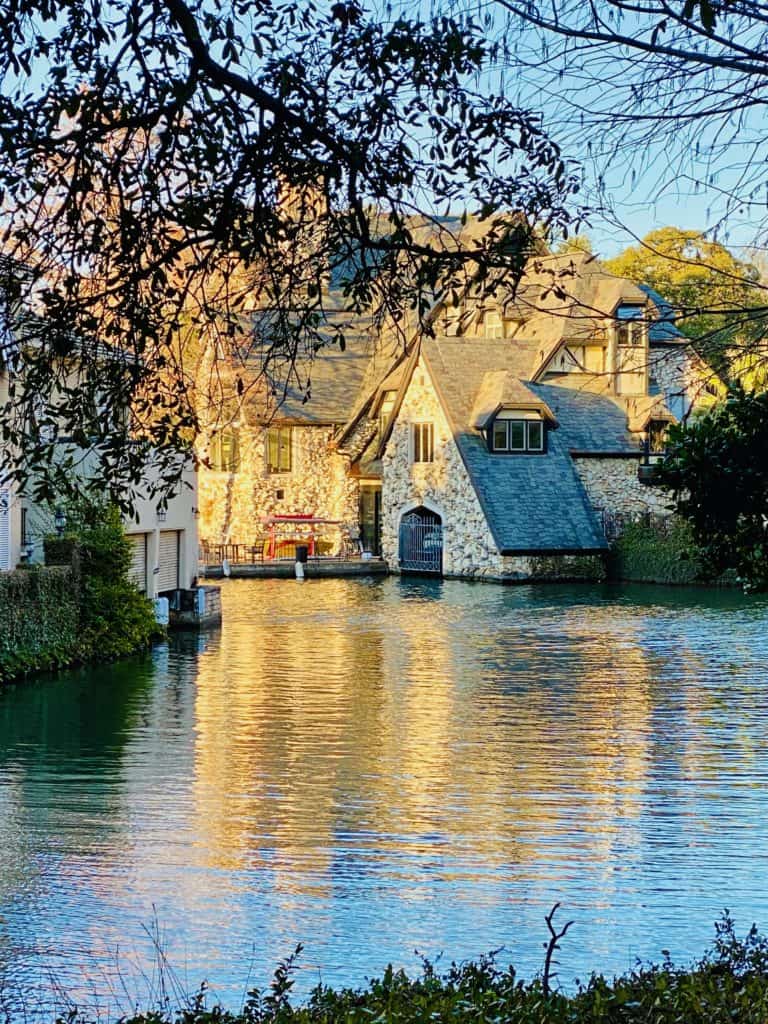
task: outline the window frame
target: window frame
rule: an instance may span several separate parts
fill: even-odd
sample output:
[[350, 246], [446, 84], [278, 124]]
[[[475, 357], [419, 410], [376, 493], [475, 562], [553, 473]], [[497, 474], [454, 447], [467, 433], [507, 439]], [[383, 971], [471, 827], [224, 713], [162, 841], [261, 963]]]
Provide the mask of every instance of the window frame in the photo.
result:
[[[544, 418], [531, 418], [516, 417], [512, 418], [496, 416], [491, 424], [487, 432], [488, 449], [491, 454], [508, 455], [541, 455], [547, 453], [547, 435]], [[516, 427], [522, 426], [524, 434], [524, 442], [523, 447], [511, 447], [512, 425]], [[496, 447], [496, 428], [502, 425], [505, 427], [506, 442], [505, 447]], [[531, 426], [537, 427], [540, 432], [540, 447], [531, 446]]]
[[[410, 439], [411, 464], [430, 464], [434, 462], [434, 423], [430, 421], [419, 421], [411, 424]], [[426, 458], [425, 453], [424, 440], [426, 440]]]
[[[293, 472], [293, 425], [282, 424], [266, 427], [264, 452], [266, 473], [271, 476], [287, 474]], [[276, 458], [272, 462], [271, 449], [271, 437], [275, 437], [274, 446], [276, 453]], [[287, 465], [285, 465], [281, 455], [287, 451]], [[287, 436], [287, 443], [284, 437]]]
[[616, 308], [615, 317], [616, 342], [618, 347], [622, 349], [635, 349], [645, 346], [646, 330], [647, 326], [644, 307], [635, 303], [622, 303]]
[[[209, 452], [209, 461], [213, 472], [234, 473], [239, 471], [241, 460], [239, 430], [235, 428], [227, 428], [215, 434], [211, 441]], [[229, 446], [229, 452], [225, 458], [225, 441]]]

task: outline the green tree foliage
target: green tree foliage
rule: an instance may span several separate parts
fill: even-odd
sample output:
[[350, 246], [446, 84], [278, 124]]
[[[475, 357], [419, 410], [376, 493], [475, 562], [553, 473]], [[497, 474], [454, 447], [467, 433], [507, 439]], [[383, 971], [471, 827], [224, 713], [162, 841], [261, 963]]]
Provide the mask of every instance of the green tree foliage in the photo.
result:
[[[64, 435], [96, 453], [99, 478], [135, 481], [142, 475], [149, 448], [134, 443], [137, 436], [167, 452], [187, 444], [198, 423], [180, 337], [190, 321], [216, 355], [226, 357], [257, 324], [261, 343], [249, 351], [252, 379], [323, 345], [342, 342], [349, 318], [328, 316], [328, 282], [335, 283], [334, 302], [350, 313], [364, 310], [378, 323], [412, 328], [423, 322], [437, 289], [478, 273], [486, 280], [520, 274], [534, 223], [555, 234], [569, 222], [578, 178], [543, 129], [541, 118], [509, 100], [501, 89], [478, 91], [477, 77], [495, 56], [483, 24], [468, 16], [371, 18], [355, 1], [217, 0], [199, 6], [176, 0], [88, 2], [0, 0], [0, 191], [4, 208], [4, 249], [26, 270], [10, 274], [17, 345], [5, 349], [15, 382], [0, 424], [7, 462], [23, 449], [20, 480], [33, 471], [41, 491], [60, 463], [51, 435]], [[178, 461], [170, 456], [158, 467], [170, 482], [178, 476]], [[78, 478], [65, 468], [55, 483], [62, 489]], [[465, 216], [464, 229], [444, 216], [448, 211]]]
[[554, 251], [559, 254], [576, 253], [586, 253], [591, 255], [594, 251], [591, 239], [585, 234], [578, 233], [568, 237], [555, 246]]
[[129, 577], [132, 555], [130, 543], [125, 535], [118, 507], [101, 501], [81, 500], [66, 507], [68, 531], [64, 537], [47, 537], [45, 541], [45, 556], [47, 564], [72, 566], [76, 574], [79, 597], [79, 628], [76, 648], [71, 660], [90, 662], [115, 659], [142, 649], [164, 632], [156, 623], [152, 602], [140, 593]]
[[130, 580], [128, 575], [131, 562], [131, 547], [124, 533], [118, 509], [114, 506], [103, 506], [80, 511], [79, 524], [76, 529], [81, 593], [78, 650], [79, 659], [86, 662], [107, 661], [126, 656], [148, 646], [152, 639], [161, 635], [162, 631], [156, 623], [152, 604]]
[[605, 262], [606, 268], [613, 273], [652, 287], [672, 306], [678, 324], [695, 342], [700, 353], [720, 370], [736, 365], [761, 346], [764, 327], [763, 319], [766, 291], [756, 267], [735, 257], [727, 248], [695, 231], [666, 227], [648, 233], [637, 246], [630, 247], [616, 257]]
[[670, 427], [667, 454], [662, 470], [662, 480], [675, 499], [677, 513], [690, 522], [695, 540], [714, 573], [733, 567], [747, 590], [764, 590], [768, 588], [768, 400], [768, 392], [751, 392], [736, 386], [727, 399], [687, 425]]

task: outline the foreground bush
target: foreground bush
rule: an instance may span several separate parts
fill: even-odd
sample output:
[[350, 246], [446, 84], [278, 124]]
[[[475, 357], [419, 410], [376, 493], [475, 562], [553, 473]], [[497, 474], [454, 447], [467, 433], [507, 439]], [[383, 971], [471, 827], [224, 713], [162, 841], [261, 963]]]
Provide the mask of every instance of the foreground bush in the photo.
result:
[[[204, 991], [180, 1011], [156, 1010], [121, 1019], [124, 1024], [316, 1024], [546, 1024], [739, 1024], [764, 1024], [768, 1019], [768, 942], [753, 928], [743, 940], [736, 937], [731, 919], [726, 915], [718, 926], [713, 950], [692, 967], [682, 968], [667, 960], [659, 965], [643, 966], [615, 980], [595, 975], [571, 994], [551, 990], [551, 979], [545, 975], [527, 983], [518, 979], [513, 969], [501, 967], [493, 955], [474, 963], [454, 965], [445, 973], [440, 974], [427, 962], [420, 977], [413, 979], [389, 967], [382, 977], [361, 990], [316, 988], [304, 1005], [294, 1006], [290, 1000], [295, 956], [279, 966], [269, 991], [253, 991], [239, 1013], [206, 1007]], [[70, 1024], [86, 1019], [73, 1011], [69, 1018]]]
[[0, 573], [0, 684], [30, 672], [58, 668], [71, 662], [78, 643], [79, 611], [79, 578], [70, 566], [58, 566], [51, 568], [35, 567]]
[[98, 510], [95, 516], [81, 525], [77, 534], [81, 590], [79, 657], [85, 662], [116, 659], [130, 654], [145, 647], [162, 632], [157, 625], [152, 604], [129, 579], [131, 556], [130, 544], [125, 535], [117, 507], [111, 506]]

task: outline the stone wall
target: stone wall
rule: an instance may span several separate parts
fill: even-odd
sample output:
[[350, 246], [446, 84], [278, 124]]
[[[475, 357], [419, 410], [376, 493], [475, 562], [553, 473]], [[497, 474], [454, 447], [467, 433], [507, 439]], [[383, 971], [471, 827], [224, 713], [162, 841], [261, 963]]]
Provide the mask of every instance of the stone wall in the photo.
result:
[[670, 411], [679, 418], [686, 413], [690, 407], [700, 402], [706, 393], [705, 389], [708, 379], [712, 377], [712, 372], [689, 346], [665, 346], [650, 350], [650, 377], [665, 399], [672, 395], [685, 396], [685, 405], [684, 409], [679, 401], [672, 399]]
[[[478, 499], [425, 366], [421, 361], [415, 371], [389, 439], [383, 459], [383, 497], [382, 552], [392, 570], [398, 571], [398, 532], [402, 515], [422, 505], [438, 513], [443, 521], [443, 575], [472, 577], [499, 576], [502, 571], [502, 562]], [[430, 463], [412, 463], [410, 434], [413, 423], [432, 422], [434, 426], [434, 461]]]
[[[218, 471], [201, 467], [199, 474], [199, 532], [201, 539], [213, 543], [249, 543], [264, 530], [260, 516], [312, 513], [320, 517], [341, 521], [341, 529], [356, 531], [358, 522], [358, 483], [349, 474], [349, 460], [333, 449], [334, 429], [329, 426], [293, 426], [292, 431], [292, 467], [290, 472], [268, 473], [266, 467], [266, 428], [258, 427], [239, 427], [239, 465], [236, 472]], [[340, 537], [340, 529], [329, 526], [325, 532], [335, 551]]]
[[639, 458], [574, 458], [573, 462], [593, 507], [611, 512], [636, 515], [648, 512], [659, 514], [669, 513], [670, 496], [656, 486], [639, 483], [638, 474]]

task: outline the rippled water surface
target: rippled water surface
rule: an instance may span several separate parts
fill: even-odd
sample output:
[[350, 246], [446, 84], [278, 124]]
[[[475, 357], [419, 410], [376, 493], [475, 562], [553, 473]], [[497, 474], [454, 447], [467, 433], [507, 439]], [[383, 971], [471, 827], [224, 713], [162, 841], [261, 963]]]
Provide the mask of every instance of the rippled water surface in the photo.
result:
[[561, 956], [563, 982], [597, 969], [617, 972], [666, 948], [683, 961], [705, 951], [722, 908], [728, 905], [742, 930], [755, 920], [768, 930], [768, 604], [733, 593], [645, 588], [518, 588], [389, 579], [382, 581], [228, 581], [224, 588], [225, 625], [221, 633], [179, 637], [148, 659], [0, 690], [0, 990], [26, 1013], [61, 987], [79, 1002], [126, 1008], [133, 999], [208, 982], [229, 1006], [238, 1006], [248, 985], [266, 983], [277, 960], [303, 941], [299, 990], [318, 982], [361, 984], [390, 962], [414, 968], [417, 950], [430, 957], [465, 958], [501, 946], [526, 976], [541, 968], [545, 912], [558, 900], [574, 923]]

